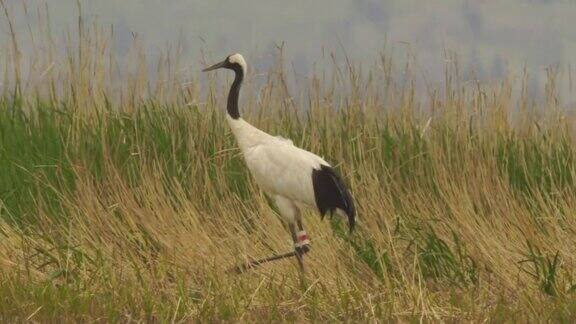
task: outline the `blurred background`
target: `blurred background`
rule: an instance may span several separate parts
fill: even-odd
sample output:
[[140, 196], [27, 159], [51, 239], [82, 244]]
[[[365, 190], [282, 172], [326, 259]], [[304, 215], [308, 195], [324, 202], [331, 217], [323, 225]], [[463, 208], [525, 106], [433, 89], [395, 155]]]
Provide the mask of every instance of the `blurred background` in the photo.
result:
[[[272, 64], [278, 46], [284, 43], [284, 54], [296, 77], [304, 77], [331, 52], [340, 57], [347, 55], [352, 61], [369, 66], [377, 60], [379, 52], [385, 47], [400, 56], [412, 55], [422, 75], [431, 80], [441, 79], [448, 51], [457, 57], [463, 71], [475, 79], [500, 79], [507, 75], [520, 75], [525, 67], [530, 76], [530, 88], [542, 87], [546, 78], [546, 67], [555, 66], [564, 74], [569, 74], [576, 54], [576, 33], [573, 19], [576, 15], [576, 5], [573, 1], [551, 0], [514, 0], [492, 1], [478, 0], [406, 1], [353, 1], [347, 0], [295, 1], [265, 1], [123, 0], [78, 1], [74, 0], [51, 0], [48, 7], [41, 1], [4, 0], [18, 36], [24, 37], [29, 29], [35, 30], [42, 21], [36, 17], [49, 12], [50, 25], [57, 44], [64, 48], [67, 32], [74, 31], [78, 22], [79, 3], [84, 21], [107, 27], [114, 26], [114, 50], [120, 59], [127, 56], [134, 37], [140, 41], [148, 58], [153, 60], [166, 50], [168, 44], [181, 44], [181, 64], [194, 69], [200, 68], [201, 50], [213, 61], [233, 52], [241, 52], [250, 56], [252, 66], [264, 68]], [[4, 43], [10, 36], [7, 23], [0, 23], [0, 40]], [[33, 42], [20, 41], [23, 55]]]

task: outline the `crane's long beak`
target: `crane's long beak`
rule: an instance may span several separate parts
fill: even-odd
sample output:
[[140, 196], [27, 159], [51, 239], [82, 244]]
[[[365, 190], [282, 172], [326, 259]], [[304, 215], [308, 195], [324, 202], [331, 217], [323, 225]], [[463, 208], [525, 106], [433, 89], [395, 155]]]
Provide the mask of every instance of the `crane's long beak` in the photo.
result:
[[226, 61], [221, 61], [223, 62], [220, 62], [204, 69], [201, 71], [205, 72], [213, 70], [224, 67], [226, 63]]

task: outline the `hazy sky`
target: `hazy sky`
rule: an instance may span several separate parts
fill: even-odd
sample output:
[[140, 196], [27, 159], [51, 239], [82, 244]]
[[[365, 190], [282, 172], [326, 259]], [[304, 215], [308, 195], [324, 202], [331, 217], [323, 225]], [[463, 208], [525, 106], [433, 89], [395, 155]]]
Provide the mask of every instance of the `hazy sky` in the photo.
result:
[[[443, 48], [454, 50], [468, 69], [472, 68], [485, 77], [499, 77], [509, 68], [519, 70], [525, 61], [531, 71], [541, 71], [544, 65], [559, 63], [574, 65], [576, 56], [576, 0], [407, 0], [377, 1], [373, 0], [261, 1], [250, 0], [242, 1], [218, 0], [207, 1], [185, 0], [82, 0], [85, 18], [96, 18], [101, 25], [113, 24], [117, 33], [117, 46], [119, 55], [124, 54], [133, 31], [143, 40], [149, 53], [156, 52], [168, 42], [176, 40], [181, 34], [184, 41], [186, 62], [198, 68], [201, 47], [208, 50], [217, 59], [233, 52], [254, 53], [258, 61], [252, 63], [266, 66], [275, 43], [285, 42], [285, 52], [287, 60], [294, 62], [298, 70], [304, 73], [321, 57], [322, 47], [342, 53], [342, 48], [357, 61], [372, 63], [387, 39], [389, 47], [396, 47], [401, 51], [409, 47], [416, 55], [421, 66], [433, 74], [441, 70]], [[54, 34], [63, 36], [66, 28], [74, 28], [77, 11], [76, 0], [48, 0]], [[25, 27], [25, 18], [20, 9], [22, 0], [4, 0], [17, 17], [16, 27], [22, 31]], [[0, 23], [0, 41], [8, 38], [6, 23]], [[44, 4], [43, 0], [26, 0], [30, 8]]]

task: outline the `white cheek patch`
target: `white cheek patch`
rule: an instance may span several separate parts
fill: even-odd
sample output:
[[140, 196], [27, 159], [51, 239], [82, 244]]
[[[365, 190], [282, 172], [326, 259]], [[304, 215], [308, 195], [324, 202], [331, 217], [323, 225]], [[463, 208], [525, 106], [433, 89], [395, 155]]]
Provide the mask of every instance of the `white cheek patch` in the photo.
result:
[[241, 54], [240, 54], [237, 53], [230, 56], [229, 57], [229, 62], [231, 63], [235, 63], [239, 64], [242, 68], [244, 72], [246, 72], [247, 66], [246, 62]]

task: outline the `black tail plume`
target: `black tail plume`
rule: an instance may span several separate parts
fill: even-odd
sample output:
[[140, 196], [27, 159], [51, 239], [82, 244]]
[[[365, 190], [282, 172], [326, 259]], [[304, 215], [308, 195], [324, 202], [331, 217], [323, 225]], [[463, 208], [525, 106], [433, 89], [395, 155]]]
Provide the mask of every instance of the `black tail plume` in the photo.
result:
[[321, 165], [319, 169], [314, 169], [312, 173], [312, 179], [316, 204], [322, 217], [328, 212], [332, 215], [338, 209], [342, 210], [347, 215], [350, 229], [352, 231], [355, 225], [355, 207], [353, 199], [347, 187], [334, 169], [329, 166]]

